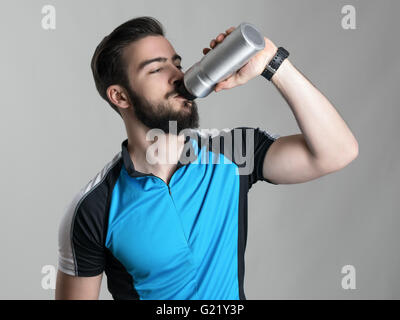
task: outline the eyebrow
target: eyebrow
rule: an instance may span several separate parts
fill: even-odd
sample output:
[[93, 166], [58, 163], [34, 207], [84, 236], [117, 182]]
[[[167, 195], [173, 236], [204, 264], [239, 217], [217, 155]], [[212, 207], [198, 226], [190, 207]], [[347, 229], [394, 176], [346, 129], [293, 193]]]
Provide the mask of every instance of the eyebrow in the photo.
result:
[[[158, 58], [149, 59], [151, 60], [146, 60], [140, 63], [138, 68], [138, 72], [140, 71], [147, 65], [154, 62], [166, 62], [168, 59], [164, 57], [156, 57]], [[176, 59], [182, 60], [181, 56], [177, 54], [176, 54], [170, 59], [173, 61], [178, 60]]]

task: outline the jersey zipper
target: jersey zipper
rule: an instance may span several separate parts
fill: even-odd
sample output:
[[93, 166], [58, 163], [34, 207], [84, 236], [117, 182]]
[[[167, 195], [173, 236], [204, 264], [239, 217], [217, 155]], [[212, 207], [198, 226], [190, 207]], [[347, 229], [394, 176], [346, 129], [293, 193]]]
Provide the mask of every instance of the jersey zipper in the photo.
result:
[[171, 197], [172, 198], [171, 190], [170, 185], [165, 182], [164, 180], [157, 176], [151, 173], [147, 175], [150, 176], [151, 176], [156, 178], [162, 181], [164, 185], [165, 184], [167, 186], [169, 194]]
[[[180, 223], [183, 235], [185, 239], [186, 243], [186, 245], [190, 253], [191, 258], [192, 262], [196, 267], [197, 269], [197, 264], [195, 260], [192, 252], [189, 245], [189, 242], [184, 231], [183, 227], [182, 222], [179, 216], [178, 217], [178, 219]], [[159, 177], [151, 173], [149, 175], [157, 178], [158, 179], [159, 179], [167, 186], [170, 197], [173, 204], [174, 205], [176, 214], [178, 215], [178, 209], [177, 211], [176, 205], [171, 193], [171, 189], [169, 184]], [[197, 297], [198, 295], [198, 287], [197, 278], [195, 281], [196, 293]], [[172, 177], [172, 175], [170, 180], [171, 182]], [[174, 175], [176, 171], [172, 174]]]

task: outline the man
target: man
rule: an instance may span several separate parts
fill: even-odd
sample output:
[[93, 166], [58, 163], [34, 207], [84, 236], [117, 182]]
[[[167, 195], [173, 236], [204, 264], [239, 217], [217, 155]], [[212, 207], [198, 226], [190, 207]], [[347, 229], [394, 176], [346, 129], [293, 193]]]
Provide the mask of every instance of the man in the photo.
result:
[[[263, 75], [276, 86], [293, 111], [302, 133], [283, 137], [274, 137], [258, 128], [242, 127], [215, 134], [203, 134], [198, 129], [197, 104], [177, 95], [177, 88], [184, 75], [180, 65], [181, 59], [164, 35], [161, 24], [152, 17], [139, 17], [123, 24], [102, 40], [94, 54], [91, 65], [96, 86], [100, 94], [123, 119], [128, 137], [122, 144], [122, 150], [75, 196], [61, 222], [59, 232], [59, 269], [57, 277], [56, 299], [98, 299], [103, 270], [107, 274], [108, 288], [114, 299], [246, 299], [243, 288], [244, 274], [244, 255], [247, 233], [247, 192], [255, 182], [261, 180], [276, 184], [291, 184], [309, 181], [343, 168], [358, 156], [358, 146], [356, 139], [332, 105], [287, 59], [278, 56], [278, 48], [265, 37], [265, 47], [237, 72], [214, 87], [216, 92], [244, 84], [254, 77]], [[204, 55], [225, 39], [235, 28], [231, 27], [211, 41], [210, 47], [203, 50]], [[157, 128], [164, 133], [149, 140], [148, 132]], [[240, 161], [243, 151], [250, 151], [252, 156], [244, 163]], [[279, 64], [275, 70], [268, 68], [274, 58]], [[216, 158], [223, 161], [197, 161]], [[177, 126], [172, 131], [171, 122]], [[162, 158], [170, 161], [154, 161]], [[186, 130], [187, 134], [176, 134]], [[156, 145], [156, 151], [149, 152]]]

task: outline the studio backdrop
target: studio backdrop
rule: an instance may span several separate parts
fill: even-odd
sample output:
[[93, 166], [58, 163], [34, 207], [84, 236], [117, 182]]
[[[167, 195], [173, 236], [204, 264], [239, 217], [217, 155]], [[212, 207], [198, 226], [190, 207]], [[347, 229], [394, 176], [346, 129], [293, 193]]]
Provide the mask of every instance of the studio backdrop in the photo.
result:
[[[0, 6], [1, 123], [0, 236], [1, 250], [0, 299], [54, 299], [57, 266], [58, 230], [60, 220], [73, 197], [118, 152], [126, 134], [122, 120], [97, 93], [89, 62], [98, 43], [117, 26], [134, 17], [151, 16], [163, 23], [167, 38], [181, 56], [184, 70], [201, 59], [203, 49], [220, 33], [245, 21], [257, 26], [264, 36], [290, 51], [290, 60], [333, 104], [353, 133], [359, 144], [359, 156], [344, 169], [305, 183], [275, 185], [259, 181], [249, 192], [248, 232], [245, 260], [245, 290], [247, 299], [400, 299], [400, 231], [399, 168], [400, 70], [398, 37], [400, 4], [397, 0], [376, 1], [370, 0], [330, 0], [164, 1], [122, 1], [2, 0]], [[295, 117], [277, 89], [263, 77], [257, 77], [242, 86], [212, 94], [198, 101], [201, 128], [232, 128], [240, 126], [259, 127], [271, 133], [282, 136], [300, 133]], [[103, 276], [100, 299], [111, 299]]]

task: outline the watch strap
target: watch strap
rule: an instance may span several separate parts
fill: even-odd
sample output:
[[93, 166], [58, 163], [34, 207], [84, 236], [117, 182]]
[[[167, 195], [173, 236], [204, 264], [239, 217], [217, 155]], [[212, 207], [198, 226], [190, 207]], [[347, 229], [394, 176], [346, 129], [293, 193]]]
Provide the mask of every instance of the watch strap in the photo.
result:
[[268, 64], [264, 70], [261, 74], [264, 77], [268, 80], [271, 81], [272, 76], [274, 75], [284, 60], [289, 56], [289, 52], [285, 49], [283, 47], [279, 47], [275, 55]]

